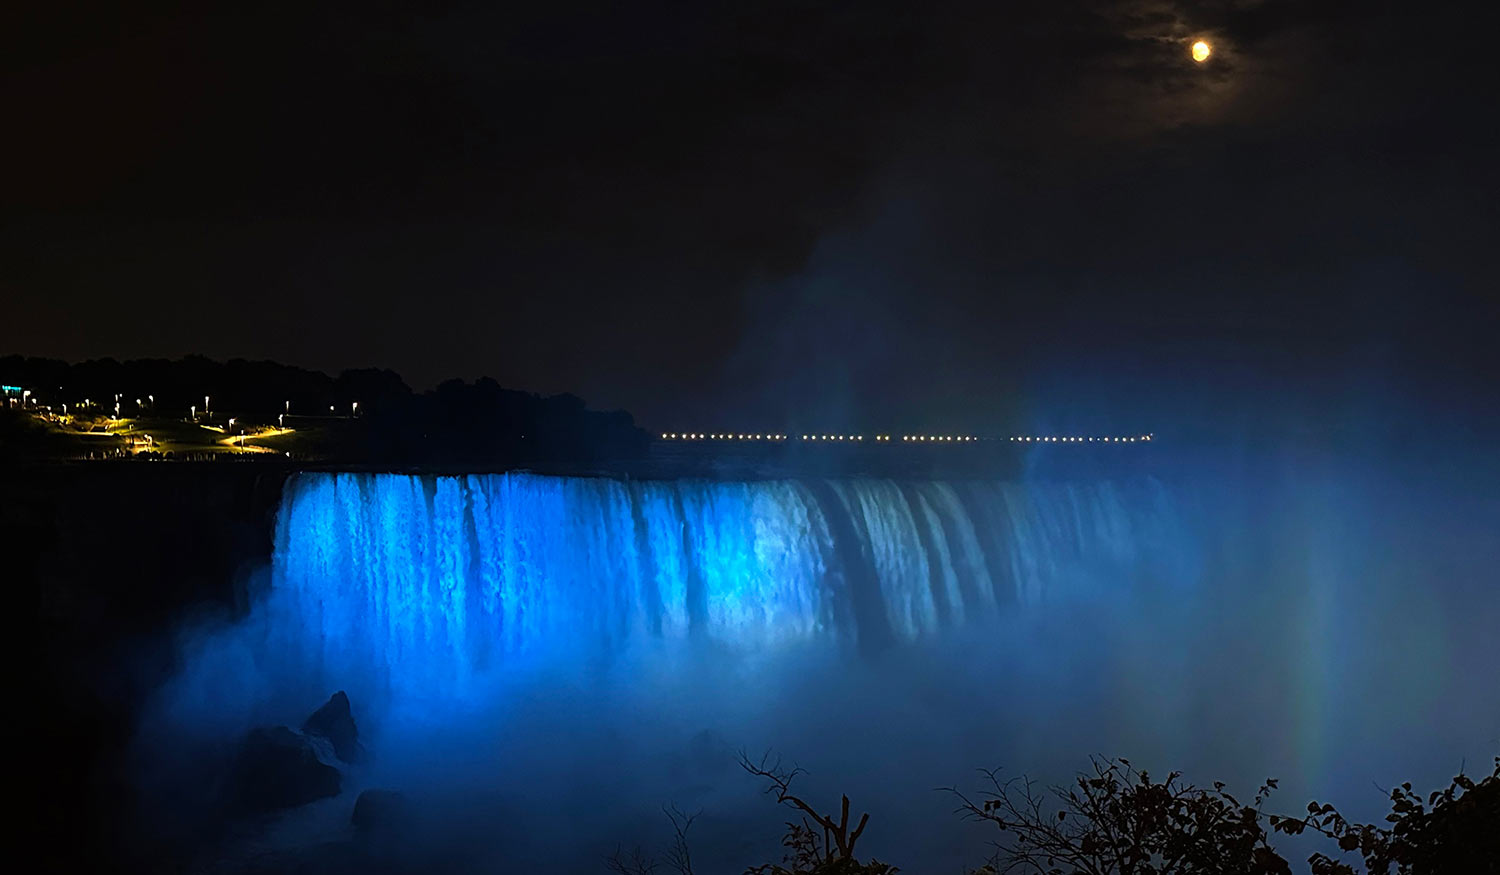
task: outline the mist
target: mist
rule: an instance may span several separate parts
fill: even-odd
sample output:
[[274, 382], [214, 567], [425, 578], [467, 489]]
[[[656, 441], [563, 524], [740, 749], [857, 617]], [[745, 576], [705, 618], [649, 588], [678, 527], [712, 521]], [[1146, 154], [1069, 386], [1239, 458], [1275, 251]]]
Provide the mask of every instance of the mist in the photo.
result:
[[[907, 543], [873, 580], [846, 580], [884, 595], [891, 615], [917, 618], [874, 648], [851, 615], [796, 600], [798, 584], [825, 593], [850, 571], [812, 513], [796, 541], [777, 512], [803, 484], [636, 484], [636, 511], [682, 530], [688, 566], [655, 565], [657, 582], [702, 575], [716, 560], [736, 556], [737, 590], [716, 614], [711, 574], [704, 604], [673, 621], [669, 604], [652, 627], [622, 587], [642, 581], [637, 558], [559, 552], [612, 549], [605, 509], [624, 514], [619, 483], [505, 475], [465, 489], [504, 489], [514, 517], [492, 531], [523, 539], [551, 530], [559, 541], [531, 541], [534, 583], [573, 588], [550, 603], [535, 591], [530, 621], [478, 627], [475, 605], [434, 616], [463, 621], [464, 641], [431, 629], [399, 648], [375, 618], [340, 613], [372, 602], [348, 587], [380, 587], [396, 561], [433, 564], [433, 582], [467, 578], [444, 558], [463, 554], [477, 569], [486, 532], [464, 502], [468, 530], [444, 521], [440, 485], [362, 475], [301, 475], [283, 500], [275, 558], [247, 620], [183, 634], [183, 673], [161, 692], [140, 733], [139, 760], [165, 786], [156, 805], [184, 804], [169, 777], [196, 750], [210, 763], [254, 724], [297, 723], [335, 689], [348, 689], [370, 760], [351, 769], [343, 794], [227, 836], [205, 853], [201, 867], [239, 871], [284, 854], [402, 870], [598, 872], [616, 847], [659, 850], [672, 835], [662, 806], [701, 813], [689, 834], [699, 872], [732, 871], [780, 857], [779, 836], [788, 817], [736, 763], [737, 753], [780, 756], [809, 770], [797, 786], [813, 804], [833, 808], [843, 792], [872, 820], [861, 850], [914, 871], [957, 871], [984, 861], [988, 835], [954, 816], [946, 786], [973, 789], [981, 766], [1063, 782], [1093, 754], [1124, 756], [1158, 774], [1176, 768], [1198, 783], [1222, 780], [1247, 796], [1267, 776], [1282, 780], [1275, 802], [1291, 813], [1313, 798], [1336, 800], [1350, 816], [1378, 818], [1385, 800], [1372, 784], [1440, 785], [1465, 764], [1485, 763], [1500, 743], [1500, 704], [1493, 695], [1500, 655], [1494, 491], [1416, 476], [1407, 468], [1278, 459], [1255, 467], [1181, 465], [1156, 477], [1080, 480], [1039, 472], [1007, 494], [980, 529], [1008, 519], [1007, 571], [992, 582], [1011, 598], [928, 616], [896, 609], [931, 580], [969, 585], [963, 552]], [[396, 788], [414, 803], [408, 829], [372, 844], [348, 826], [354, 797], [365, 787]], [[901, 495], [892, 487], [848, 481], [843, 496]], [[852, 531], [900, 540], [855, 512]], [[643, 495], [676, 495], [653, 511]], [[364, 541], [337, 532], [358, 524]]]

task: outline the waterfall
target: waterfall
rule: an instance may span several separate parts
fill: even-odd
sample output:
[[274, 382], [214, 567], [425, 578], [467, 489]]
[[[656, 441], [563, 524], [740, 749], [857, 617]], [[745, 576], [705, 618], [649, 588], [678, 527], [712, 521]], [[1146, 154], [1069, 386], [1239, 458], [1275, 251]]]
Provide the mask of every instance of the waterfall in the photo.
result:
[[[156, 753], [146, 771], [154, 780], [187, 750], [212, 750], [256, 725], [297, 723], [334, 690], [347, 690], [371, 758], [356, 780], [409, 792], [432, 817], [431, 834], [412, 844], [438, 856], [460, 847], [486, 872], [501, 858], [515, 871], [597, 871], [601, 854], [660, 835], [663, 803], [749, 827], [698, 840], [711, 868], [740, 871], [747, 859], [774, 859], [781, 815], [733, 763], [735, 750], [774, 751], [818, 769], [805, 786], [821, 799], [845, 793], [882, 818], [871, 852], [956, 871], [974, 861], [971, 826], [930, 816], [928, 789], [993, 765], [1063, 781], [1094, 750], [1245, 787], [1279, 774], [1288, 798], [1358, 797], [1375, 775], [1440, 784], [1457, 762], [1488, 761], [1500, 715], [1491, 691], [1497, 659], [1495, 490], [1393, 482], [1381, 473], [1293, 469], [1278, 473], [1026, 481], [834, 479], [640, 481], [509, 474], [450, 476], [302, 473], [285, 482], [268, 583], [234, 623], [211, 618], [182, 632], [181, 674], [163, 689], [140, 736]], [[763, 835], [768, 846], [746, 857], [742, 836]], [[333, 827], [347, 833], [347, 793]], [[196, 766], [182, 784], [203, 784]]]
[[367, 677], [385, 694], [462, 695], [473, 678], [518, 659], [553, 654], [609, 653], [637, 641], [689, 639], [749, 652], [809, 641], [865, 648], [913, 641], [1020, 606], [1057, 599], [1108, 597], [1159, 564], [1175, 526], [1170, 503], [1158, 483], [1038, 484], [869, 480], [728, 482], [643, 481], [508, 474], [429, 476], [313, 473], [289, 481], [278, 520], [273, 589], [283, 615], [281, 649], [298, 651], [335, 683]]

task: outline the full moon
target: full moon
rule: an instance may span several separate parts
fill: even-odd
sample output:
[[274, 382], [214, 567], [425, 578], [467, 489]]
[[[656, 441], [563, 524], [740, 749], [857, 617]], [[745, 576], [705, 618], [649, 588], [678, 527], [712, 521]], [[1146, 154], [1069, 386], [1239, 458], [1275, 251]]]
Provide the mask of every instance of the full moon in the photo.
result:
[[1200, 63], [1205, 61], [1211, 54], [1211, 47], [1206, 41], [1200, 40], [1193, 43], [1191, 50], [1192, 56], [1195, 61]]

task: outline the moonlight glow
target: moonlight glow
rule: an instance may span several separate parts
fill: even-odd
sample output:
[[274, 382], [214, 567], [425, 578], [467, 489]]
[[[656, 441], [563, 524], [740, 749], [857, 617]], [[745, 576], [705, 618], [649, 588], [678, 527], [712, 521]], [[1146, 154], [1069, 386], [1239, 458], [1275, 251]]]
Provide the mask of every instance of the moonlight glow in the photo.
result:
[[1193, 43], [1191, 50], [1192, 56], [1195, 61], [1201, 63], [1207, 60], [1211, 53], [1211, 47], [1206, 41], [1200, 40]]

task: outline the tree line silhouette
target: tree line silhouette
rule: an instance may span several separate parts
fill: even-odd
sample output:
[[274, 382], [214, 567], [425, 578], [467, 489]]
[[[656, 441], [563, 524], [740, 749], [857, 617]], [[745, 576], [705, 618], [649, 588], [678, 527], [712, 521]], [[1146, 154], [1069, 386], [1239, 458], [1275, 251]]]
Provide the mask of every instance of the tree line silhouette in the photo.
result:
[[0, 358], [0, 382], [31, 389], [36, 403], [73, 406], [88, 398], [94, 407], [112, 408], [118, 394], [126, 414], [186, 416], [192, 406], [202, 413], [206, 395], [213, 410], [272, 423], [283, 412], [298, 417], [354, 416], [357, 402], [357, 426], [342, 434], [332, 462], [391, 464], [477, 464], [556, 460], [583, 461], [637, 457], [645, 452], [649, 440], [627, 411], [590, 411], [582, 399], [570, 394], [544, 395], [504, 388], [493, 379], [449, 380], [428, 391], [414, 392], [394, 370], [371, 368], [346, 370], [337, 375], [266, 361], [232, 360], [221, 362], [196, 355], [180, 359], [94, 360], [73, 364], [58, 360], [12, 356]]

